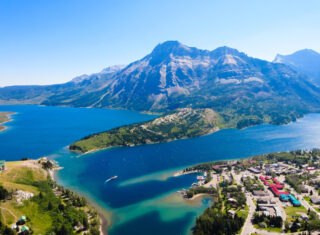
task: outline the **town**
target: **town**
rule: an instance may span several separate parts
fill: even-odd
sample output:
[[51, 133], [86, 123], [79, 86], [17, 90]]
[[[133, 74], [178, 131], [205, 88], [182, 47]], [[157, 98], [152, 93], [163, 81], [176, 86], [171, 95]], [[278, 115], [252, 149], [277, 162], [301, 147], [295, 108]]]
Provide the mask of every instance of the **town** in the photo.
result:
[[[244, 235], [263, 234], [308, 234], [320, 230], [320, 198], [319, 194], [320, 184], [320, 150], [315, 149], [308, 151], [299, 150], [288, 152], [274, 153], [257, 156], [248, 159], [228, 161], [202, 163], [185, 169], [181, 174], [196, 173], [196, 181], [189, 189], [182, 192], [186, 200], [191, 200], [198, 196], [212, 196], [214, 203], [197, 219], [194, 234], [202, 234], [202, 231], [209, 231], [214, 228], [214, 234], [240, 234]], [[213, 211], [221, 213], [218, 217]], [[225, 225], [219, 226], [219, 221]]]

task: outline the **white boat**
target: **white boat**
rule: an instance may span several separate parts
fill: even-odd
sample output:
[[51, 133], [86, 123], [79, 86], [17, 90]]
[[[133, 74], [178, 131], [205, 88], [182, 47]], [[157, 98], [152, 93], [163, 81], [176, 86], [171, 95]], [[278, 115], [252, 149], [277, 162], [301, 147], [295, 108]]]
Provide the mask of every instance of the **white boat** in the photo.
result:
[[118, 178], [118, 176], [114, 176], [110, 178], [105, 181], [105, 183], [106, 183], [117, 178]]

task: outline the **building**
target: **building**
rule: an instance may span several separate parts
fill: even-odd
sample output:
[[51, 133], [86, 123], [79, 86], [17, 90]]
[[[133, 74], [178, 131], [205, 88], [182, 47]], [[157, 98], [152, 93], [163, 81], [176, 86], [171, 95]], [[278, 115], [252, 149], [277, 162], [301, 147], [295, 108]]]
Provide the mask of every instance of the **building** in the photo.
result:
[[305, 170], [309, 171], [316, 170], [316, 168], [314, 167], [306, 167]]
[[320, 198], [315, 196], [313, 196], [312, 198], [311, 196], [311, 201], [314, 205], [315, 204], [319, 205], [320, 203]]
[[254, 196], [261, 196], [259, 197], [264, 196], [268, 196], [268, 193], [264, 191], [260, 190], [254, 190], [253, 193]]
[[299, 185], [299, 187], [302, 193], [308, 193], [308, 188], [304, 185]]
[[268, 204], [269, 202], [269, 198], [267, 197], [261, 197], [257, 199], [257, 203], [262, 204]]
[[294, 206], [298, 207], [301, 206], [301, 202], [296, 199], [292, 194], [286, 195], [282, 194], [281, 196], [280, 194], [280, 200], [283, 201], [287, 201], [291, 200], [290, 201], [293, 205]]
[[30, 234], [29, 233], [29, 229], [30, 231], [29, 227], [25, 226], [24, 225], [21, 229], [21, 233], [24, 235]]
[[247, 169], [249, 170], [247, 171], [249, 171], [255, 174], [259, 174], [260, 172], [261, 171], [255, 168], [251, 167]]
[[289, 195], [289, 193], [287, 192], [280, 192], [275, 185], [270, 185], [269, 189], [272, 191], [275, 196], [279, 197], [281, 195]]
[[263, 204], [261, 205], [259, 204], [257, 205], [258, 209], [265, 211], [269, 211], [268, 207], [269, 208], [273, 208], [275, 211], [275, 215], [281, 217], [282, 217], [281, 209], [275, 204]]
[[218, 164], [216, 165], [212, 165], [213, 170], [214, 169], [226, 168], [229, 166], [226, 164]]
[[19, 221], [18, 219], [18, 224], [21, 225], [25, 224], [26, 222], [26, 217], [24, 216], [20, 216]]
[[299, 217], [302, 219], [306, 221], [309, 219], [307, 215], [305, 214], [303, 214]]

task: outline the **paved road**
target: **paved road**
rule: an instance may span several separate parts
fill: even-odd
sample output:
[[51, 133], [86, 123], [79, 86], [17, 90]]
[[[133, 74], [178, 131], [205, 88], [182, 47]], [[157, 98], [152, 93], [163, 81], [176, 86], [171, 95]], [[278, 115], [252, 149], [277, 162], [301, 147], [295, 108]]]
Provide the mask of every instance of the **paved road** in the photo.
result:
[[246, 195], [247, 199], [247, 204], [249, 208], [249, 213], [245, 222], [242, 230], [241, 235], [249, 235], [254, 232], [254, 228], [251, 219], [256, 209], [256, 207], [251, 197], [252, 196]]

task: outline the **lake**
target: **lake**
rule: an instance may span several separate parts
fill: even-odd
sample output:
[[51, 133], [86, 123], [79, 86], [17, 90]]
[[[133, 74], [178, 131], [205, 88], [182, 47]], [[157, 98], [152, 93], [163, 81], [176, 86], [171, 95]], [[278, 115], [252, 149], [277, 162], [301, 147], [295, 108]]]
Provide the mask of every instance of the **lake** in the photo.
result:
[[[233, 129], [222, 130], [207, 136], [159, 144], [120, 148], [115, 148], [84, 155], [69, 152], [66, 147], [73, 142], [89, 134], [102, 131], [122, 125], [151, 119], [155, 116], [124, 110], [96, 109], [57, 107], [24, 106], [0, 106], [0, 111], [12, 111], [18, 113], [13, 116], [14, 121], [4, 124], [9, 128], [0, 133], [0, 158], [7, 160], [19, 160], [23, 158], [38, 158], [42, 156], [49, 156], [55, 159], [64, 168], [57, 173], [57, 182], [85, 195], [103, 210], [111, 223], [109, 234], [188, 234], [195, 222], [195, 217], [201, 214], [213, 201], [209, 198], [200, 198], [193, 202], [184, 201], [177, 191], [190, 186], [195, 180], [195, 175], [187, 175], [179, 177], [171, 177], [176, 171], [186, 166], [201, 162], [216, 160], [242, 158], [269, 152], [299, 149], [307, 149], [320, 146], [320, 114], [310, 114], [295, 122], [285, 126], [262, 125], [241, 130]], [[115, 175], [119, 177], [105, 184], [105, 180]]]

